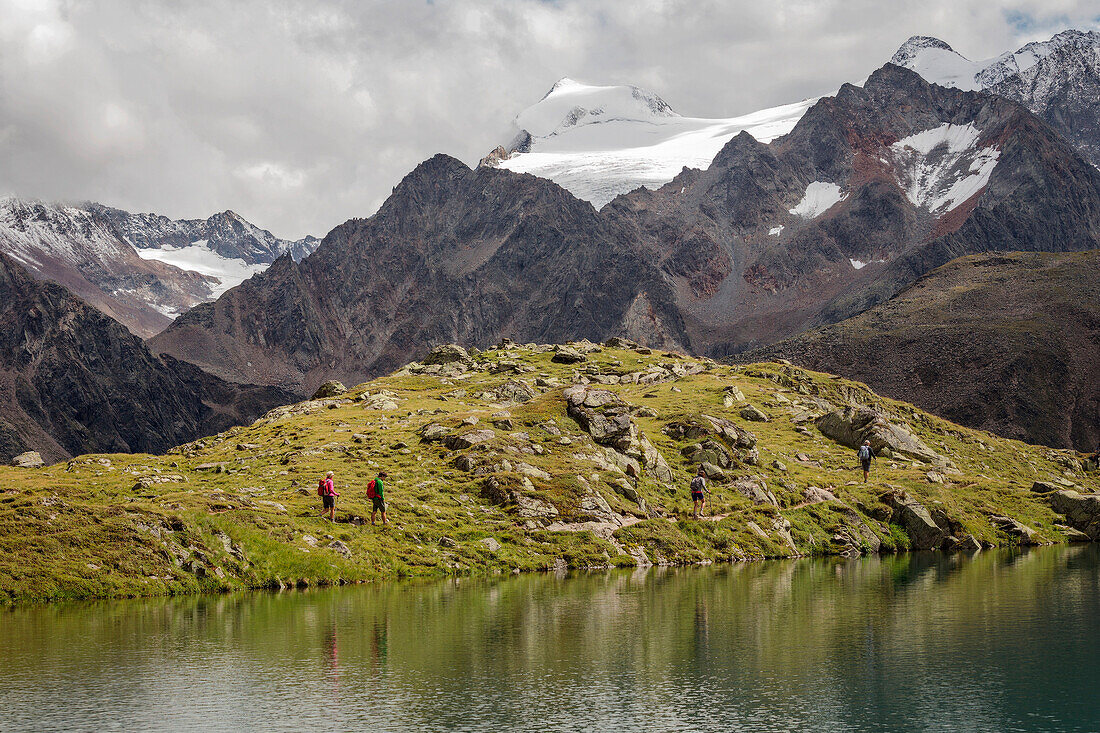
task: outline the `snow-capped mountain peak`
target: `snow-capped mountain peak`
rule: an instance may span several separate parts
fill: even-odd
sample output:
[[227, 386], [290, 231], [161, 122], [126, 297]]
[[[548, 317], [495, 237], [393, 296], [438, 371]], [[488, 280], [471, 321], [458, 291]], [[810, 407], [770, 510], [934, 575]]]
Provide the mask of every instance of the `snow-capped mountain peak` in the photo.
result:
[[577, 196], [600, 207], [616, 196], [642, 186], [655, 188], [673, 179], [684, 167], [707, 168], [728, 140], [745, 130], [764, 143], [789, 132], [817, 98], [732, 118], [708, 119], [681, 116], [658, 95], [632, 85], [602, 86], [587, 84], [566, 77], [558, 81], [541, 100], [515, 117], [516, 136], [508, 148], [500, 147], [482, 162], [551, 179]]
[[891, 60], [894, 64], [912, 69], [929, 81], [943, 86], [982, 91], [1019, 102], [1041, 117], [1072, 142], [1093, 165], [1100, 167], [1100, 32], [1070, 29], [1059, 33], [1048, 40], [1028, 43], [1020, 48], [983, 61], [970, 61], [937, 39], [916, 36], [906, 41]]
[[617, 120], [646, 121], [656, 118], [678, 116], [667, 103], [658, 96], [631, 85], [601, 86], [587, 84], [565, 77], [555, 83], [551, 89], [539, 102], [520, 113], [515, 120], [516, 126], [536, 138], [549, 137], [574, 127]]
[[980, 89], [976, 76], [989, 63], [971, 61], [957, 52], [947, 43], [937, 38], [926, 36], [913, 36], [904, 43], [890, 59], [890, 63], [914, 70], [927, 80], [945, 87], [951, 87], [969, 91]]

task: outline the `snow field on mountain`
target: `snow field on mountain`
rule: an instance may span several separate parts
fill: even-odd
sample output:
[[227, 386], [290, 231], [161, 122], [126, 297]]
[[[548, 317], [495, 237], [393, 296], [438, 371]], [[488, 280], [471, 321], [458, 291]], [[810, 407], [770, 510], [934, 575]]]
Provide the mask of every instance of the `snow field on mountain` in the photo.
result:
[[581, 199], [587, 200], [599, 208], [616, 196], [643, 186], [655, 189], [670, 181], [685, 168], [705, 169], [730, 138], [744, 131], [765, 143], [789, 132], [817, 98], [726, 119], [682, 118], [658, 97], [633, 87], [602, 87], [585, 85], [565, 79], [558, 83], [544, 99], [515, 118], [517, 127], [533, 135], [529, 152], [514, 154], [500, 163], [501, 168], [551, 179]]
[[951, 211], [986, 186], [999, 158], [1000, 151], [993, 147], [977, 147], [981, 131], [971, 124], [961, 125], [946, 124], [912, 135], [898, 141], [891, 146], [899, 182], [911, 202], [933, 213], [945, 213]]
[[795, 207], [789, 210], [789, 213], [808, 219], [815, 218], [846, 197], [841, 191], [839, 185], [830, 182], [814, 181], [808, 185], [803, 197]]
[[212, 289], [212, 298], [217, 298], [226, 291], [254, 275], [263, 271], [269, 266], [265, 263], [249, 264], [241, 259], [227, 258], [210, 249], [206, 240], [196, 240], [188, 246], [176, 248], [170, 247], [137, 249], [138, 255], [147, 260], [156, 260], [185, 270], [189, 270], [216, 278], [220, 284]]

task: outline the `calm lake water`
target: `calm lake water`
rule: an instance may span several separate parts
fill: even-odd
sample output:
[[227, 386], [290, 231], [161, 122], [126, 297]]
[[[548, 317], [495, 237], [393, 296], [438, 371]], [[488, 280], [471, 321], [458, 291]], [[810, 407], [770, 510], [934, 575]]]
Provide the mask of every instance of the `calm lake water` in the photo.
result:
[[1029, 731], [1100, 731], [1100, 547], [1081, 546], [1020, 552], [992, 551], [971, 557], [924, 554], [852, 560], [802, 560], [691, 568], [382, 585], [317, 591], [53, 605], [0, 611], [0, 730], [289, 730], [478, 730]]

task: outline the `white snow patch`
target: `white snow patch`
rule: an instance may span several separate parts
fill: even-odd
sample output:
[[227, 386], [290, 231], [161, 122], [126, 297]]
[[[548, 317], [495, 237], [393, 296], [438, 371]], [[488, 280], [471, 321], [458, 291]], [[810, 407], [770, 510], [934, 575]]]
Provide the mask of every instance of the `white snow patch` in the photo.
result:
[[933, 213], [945, 213], [951, 211], [986, 186], [999, 158], [1000, 151], [993, 147], [977, 147], [981, 131], [972, 124], [956, 125], [946, 123], [940, 126], [907, 137], [891, 145], [897, 168], [899, 182], [911, 202]]
[[849, 261], [851, 265], [855, 270], [859, 270], [872, 263], [885, 263], [886, 259], [881, 259], [865, 261], [849, 258]]
[[826, 211], [834, 205], [846, 198], [846, 194], [842, 194], [839, 185], [830, 182], [814, 181], [808, 185], [803, 197], [799, 204], [789, 210], [790, 213], [807, 219], [815, 217]]
[[785, 227], [782, 225], [778, 225], [778, 226], [770, 228], [768, 234], [770, 235], [779, 236]]
[[213, 288], [212, 297], [216, 298], [229, 289], [234, 287], [253, 275], [263, 271], [269, 266], [265, 263], [249, 264], [241, 259], [227, 258], [209, 248], [207, 240], [197, 240], [185, 247], [170, 247], [138, 249], [137, 253], [143, 259], [160, 261], [180, 268], [216, 278], [219, 282], [218, 286]]

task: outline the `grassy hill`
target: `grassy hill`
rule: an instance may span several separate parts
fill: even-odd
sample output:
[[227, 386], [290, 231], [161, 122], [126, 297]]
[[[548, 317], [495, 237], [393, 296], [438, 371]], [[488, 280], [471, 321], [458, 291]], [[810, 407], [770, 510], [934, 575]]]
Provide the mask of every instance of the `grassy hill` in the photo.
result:
[[[904, 550], [912, 546], [956, 547], [1081, 539], [1032, 487], [1036, 480], [1095, 493], [1100, 483], [1079, 454], [1028, 445], [955, 425], [902, 403], [882, 398], [855, 382], [778, 363], [730, 366], [679, 355], [580, 343], [575, 348], [507, 345], [470, 356], [446, 347], [390, 376], [327, 397], [276, 409], [253, 424], [175, 448], [166, 455], [87, 455], [42, 469], [0, 468], [0, 599], [7, 602], [363, 582], [377, 578], [665, 563], [716, 562], [811, 554]], [[819, 418], [854, 404], [876, 416], [879, 432], [902, 447], [881, 452], [865, 485], [851, 449], [825, 435], [838, 433]], [[687, 484], [702, 460], [713, 477], [706, 519], [693, 521]], [[366, 483], [384, 468], [391, 524], [370, 527]], [[340, 497], [335, 525], [321, 518], [316, 480], [326, 470], [334, 470]]]

